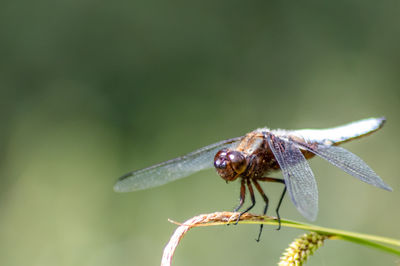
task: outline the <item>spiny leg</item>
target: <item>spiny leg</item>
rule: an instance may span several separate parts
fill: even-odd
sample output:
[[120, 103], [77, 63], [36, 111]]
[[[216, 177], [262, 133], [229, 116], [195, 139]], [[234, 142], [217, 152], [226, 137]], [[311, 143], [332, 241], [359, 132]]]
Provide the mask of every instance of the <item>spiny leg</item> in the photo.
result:
[[249, 190], [250, 195], [252, 204], [244, 211], [240, 213], [237, 219], [236, 224], [239, 222], [241, 216], [245, 213], [246, 213], [254, 207], [256, 203], [254, 193], [254, 191], [249, 178], [247, 178], [246, 181], [247, 186]]
[[241, 182], [240, 193], [240, 197], [239, 204], [234, 210], [234, 212], [236, 212], [243, 206], [245, 199], [245, 195], [246, 189], [245, 185], [245, 181], [242, 177]]
[[259, 181], [270, 182], [275, 182], [285, 184], [285, 183], [283, 179], [268, 177], [259, 177], [255, 179]]
[[[256, 188], [261, 195], [262, 197], [265, 202], [265, 206], [263, 214], [264, 216], [267, 212], [268, 207], [269, 203], [269, 200], [267, 196], [266, 196], [259, 183], [254, 179], [252, 181], [254, 184]], [[265, 224], [261, 224], [258, 236], [256, 240], [258, 243], [260, 240], [261, 234], [263, 229], [263, 225]]]
[[[278, 226], [277, 230], [280, 230], [281, 226], [281, 222], [279, 212], [280, 207], [286, 192], [286, 186], [285, 186], [280, 198], [279, 202], [276, 209], [276, 213], [278, 221]], [[274, 178], [268, 177], [261, 177], [256, 179], [259, 181], [270, 182], [274, 182], [281, 183], [285, 185], [285, 183], [283, 179]]]
[[277, 216], [279, 225], [278, 226], [277, 230], [280, 230], [281, 226], [281, 224], [279, 212], [280, 207], [284, 197], [287, 189], [286, 186], [285, 186], [280, 198], [279, 202], [277, 206], [276, 211]]

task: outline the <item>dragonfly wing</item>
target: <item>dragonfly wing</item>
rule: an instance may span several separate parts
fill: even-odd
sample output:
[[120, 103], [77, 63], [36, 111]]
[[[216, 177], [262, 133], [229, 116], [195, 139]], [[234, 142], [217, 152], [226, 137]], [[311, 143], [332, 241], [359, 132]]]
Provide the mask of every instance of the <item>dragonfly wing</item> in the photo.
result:
[[318, 194], [317, 185], [311, 169], [302, 153], [297, 146], [290, 142], [271, 134], [267, 138], [268, 143], [282, 171], [287, 189], [293, 203], [301, 214], [308, 219], [313, 221], [316, 219], [318, 211]]
[[231, 148], [236, 146], [241, 139], [241, 137], [226, 140], [212, 144], [180, 157], [154, 165], [150, 167], [136, 171], [131, 172], [119, 178], [113, 189], [118, 192], [127, 192], [155, 187], [190, 175], [201, 170], [213, 167], [213, 162], [215, 154], [222, 148]]
[[310, 145], [297, 142], [296, 143], [298, 146], [307, 150], [321, 157], [329, 162], [334, 165], [338, 167], [347, 173], [357, 178], [362, 181], [377, 187], [390, 191], [392, 191], [392, 188], [386, 184], [384, 182], [363, 160], [354, 154], [347, 150], [343, 148], [336, 146], [331, 146], [327, 145], [317, 144]]

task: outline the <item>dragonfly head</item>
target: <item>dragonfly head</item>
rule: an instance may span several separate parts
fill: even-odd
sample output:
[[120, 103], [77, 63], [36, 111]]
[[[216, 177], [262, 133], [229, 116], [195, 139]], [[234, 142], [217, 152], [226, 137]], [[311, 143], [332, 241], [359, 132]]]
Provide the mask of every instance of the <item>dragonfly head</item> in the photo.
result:
[[224, 180], [228, 181], [232, 181], [238, 178], [240, 174], [241, 174], [246, 170], [247, 166], [247, 161], [244, 155], [240, 152], [227, 149], [222, 149], [215, 155], [214, 160], [214, 165], [218, 173]]

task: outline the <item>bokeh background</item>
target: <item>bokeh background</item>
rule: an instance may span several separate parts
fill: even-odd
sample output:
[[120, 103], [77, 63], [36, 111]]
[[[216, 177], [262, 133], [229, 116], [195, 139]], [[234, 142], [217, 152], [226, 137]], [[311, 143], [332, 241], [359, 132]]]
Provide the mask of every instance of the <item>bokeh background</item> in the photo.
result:
[[[399, 157], [400, 51], [400, 3], [396, 1], [365, 1], [349, 0], [327, 1], [179, 1], [141, 0], [93, 1], [6, 0], [0, 3], [0, 264], [9, 266], [26, 265], [97, 265], [159, 265], [163, 248], [176, 226], [168, 222], [167, 217], [181, 222], [197, 214], [232, 209], [238, 202], [239, 182], [227, 184], [211, 169], [158, 188], [132, 193], [120, 194], [113, 192], [112, 187], [117, 178], [124, 173], [184, 154], [213, 142], [242, 135], [256, 127], [287, 128], [313, 128], [334, 126], [367, 117], [385, 115], [388, 121], [382, 130], [368, 137], [346, 144], [346, 148], [362, 157], [395, 191], [390, 193], [362, 183], [320, 159], [314, 159], [310, 162], [316, 176], [320, 193], [318, 225], [399, 238], [400, 198]], [[194, 229], [186, 236], [176, 252], [173, 265], [275, 265], [281, 253], [301, 231], [284, 228], [278, 232], [272, 227], [265, 227], [261, 243], [255, 242], [259, 226], [241, 225]], [[308, 265], [394, 265], [398, 258], [351, 243], [329, 241], [310, 261]], [[304, 220], [286, 197], [281, 210], [282, 217]], [[263, 184], [274, 207], [282, 190], [280, 185]], [[263, 207], [260, 203], [254, 211], [260, 213]]]

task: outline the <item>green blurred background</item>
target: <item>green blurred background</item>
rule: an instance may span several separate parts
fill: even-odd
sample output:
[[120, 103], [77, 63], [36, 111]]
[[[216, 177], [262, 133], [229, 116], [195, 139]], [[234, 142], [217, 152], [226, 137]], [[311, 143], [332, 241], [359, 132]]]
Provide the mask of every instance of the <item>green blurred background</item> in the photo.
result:
[[[181, 155], [216, 141], [242, 135], [257, 127], [285, 128], [330, 127], [367, 117], [386, 115], [388, 122], [378, 133], [343, 146], [364, 159], [395, 190], [390, 193], [362, 183], [320, 159], [314, 159], [310, 162], [318, 181], [320, 197], [320, 212], [315, 224], [391, 237], [400, 238], [398, 223], [400, 192], [399, 164], [400, 44], [399, 1], [225, 1], [114, 1], [13, 1], [7, 0], [0, 3], [0, 265], [97, 265], [159, 265], [163, 248], [176, 226], [168, 222], [167, 218], [183, 221], [197, 214], [232, 209], [238, 202], [239, 182], [227, 184], [211, 169], [158, 188], [133, 193], [117, 194], [111, 189], [117, 178], [124, 173]], [[259, 226], [241, 225], [194, 229], [183, 241], [176, 252], [173, 265], [275, 265], [281, 253], [301, 231], [284, 228], [278, 232], [272, 227], [265, 227], [261, 243], [255, 242]], [[399, 258], [350, 243], [329, 240], [307, 265], [394, 265]], [[304, 221], [287, 197], [281, 209], [282, 217]], [[263, 184], [274, 207], [282, 190], [280, 185]], [[263, 206], [259, 203], [253, 212], [260, 213]]]

